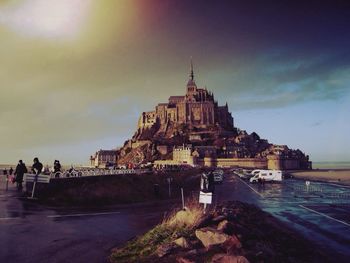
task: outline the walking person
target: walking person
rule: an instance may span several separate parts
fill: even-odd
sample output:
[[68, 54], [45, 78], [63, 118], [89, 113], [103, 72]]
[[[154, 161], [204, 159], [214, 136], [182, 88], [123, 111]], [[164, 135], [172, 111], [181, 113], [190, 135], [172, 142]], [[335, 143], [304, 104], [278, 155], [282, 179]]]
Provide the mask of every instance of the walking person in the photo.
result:
[[13, 173], [13, 171], [14, 171], [12, 167], [10, 167], [9, 173], [10, 177]]
[[208, 175], [208, 188], [209, 192], [210, 192], [214, 193], [215, 189], [214, 175], [212, 171], [210, 171]]
[[16, 178], [15, 180], [17, 184], [17, 188], [19, 192], [20, 191], [23, 189], [23, 185], [22, 187], [24, 173], [27, 173], [27, 169], [25, 165], [22, 160], [19, 160], [19, 161], [16, 167], [14, 175], [16, 176]]

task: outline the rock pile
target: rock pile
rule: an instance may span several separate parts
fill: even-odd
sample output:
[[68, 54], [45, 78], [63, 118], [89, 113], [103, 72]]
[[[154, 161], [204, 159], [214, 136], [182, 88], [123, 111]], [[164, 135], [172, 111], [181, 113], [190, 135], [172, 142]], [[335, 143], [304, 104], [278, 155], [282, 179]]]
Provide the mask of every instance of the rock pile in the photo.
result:
[[[123, 253], [115, 254], [113, 262], [155, 262], [200, 263], [204, 262], [221, 263], [238, 263], [259, 262], [286, 263], [331, 262], [330, 257], [318, 248], [297, 234], [275, 218], [252, 205], [235, 201], [224, 203], [205, 215], [198, 216], [198, 210], [194, 213], [190, 211], [180, 211], [165, 224], [161, 224], [163, 231], [156, 231], [157, 235], [153, 235], [153, 240], [157, 240], [157, 244], [149, 242], [150, 238], [145, 235], [146, 239], [137, 251], [129, 252], [133, 247], [139, 247], [133, 243], [125, 248]], [[148, 249], [149, 253], [143, 257], [142, 252]], [[133, 254], [133, 258], [126, 256]], [[160, 234], [167, 231], [166, 235]], [[196, 220], [188, 220], [192, 217]], [[165, 237], [160, 240], [160, 236]]]
[[[242, 255], [242, 245], [239, 238], [234, 232], [235, 226], [232, 220], [232, 216], [229, 209], [222, 207], [209, 214], [204, 216], [195, 224], [192, 235], [185, 237], [181, 236], [169, 243], [163, 244], [159, 246], [156, 252], [158, 258], [157, 262], [180, 262], [185, 263], [202, 262], [211, 258], [210, 262], [221, 263], [245, 263], [249, 262], [247, 258]], [[179, 211], [174, 218], [178, 223], [182, 221], [186, 223], [187, 219], [184, 215], [190, 213], [185, 211]]]

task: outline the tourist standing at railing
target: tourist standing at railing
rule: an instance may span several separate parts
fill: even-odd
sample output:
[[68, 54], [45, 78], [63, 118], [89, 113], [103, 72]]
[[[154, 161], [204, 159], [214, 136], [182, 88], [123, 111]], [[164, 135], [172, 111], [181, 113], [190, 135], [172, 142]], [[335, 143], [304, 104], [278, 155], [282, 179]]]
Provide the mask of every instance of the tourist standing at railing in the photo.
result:
[[39, 160], [36, 156], [33, 161], [34, 162], [32, 166], [32, 171], [37, 175], [38, 175], [42, 172], [43, 166], [41, 162], [39, 162]]
[[54, 163], [54, 170], [55, 178], [59, 178], [60, 173], [61, 169], [61, 165], [59, 161], [60, 160], [55, 160]]
[[54, 165], [54, 172], [60, 172], [61, 170], [61, 165], [59, 161], [60, 160], [55, 160]]
[[20, 159], [16, 167], [14, 175], [16, 176], [17, 189], [20, 191], [22, 190], [23, 186], [22, 187], [24, 173], [27, 173], [27, 169], [25, 165], [26, 164], [21, 160]]

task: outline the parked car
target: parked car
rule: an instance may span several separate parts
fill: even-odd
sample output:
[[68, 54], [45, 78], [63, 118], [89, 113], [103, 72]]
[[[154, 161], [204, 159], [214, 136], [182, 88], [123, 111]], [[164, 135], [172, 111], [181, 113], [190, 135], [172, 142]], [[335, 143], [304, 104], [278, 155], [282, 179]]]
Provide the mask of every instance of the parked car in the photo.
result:
[[248, 180], [255, 175], [249, 170], [243, 169], [239, 168], [241, 169], [236, 169], [234, 172], [234, 174], [238, 176], [242, 179]]
[[224, 171], [220, 169], [215, 170], [213, 171], [214, 181], [216, 183], [222, 183], [224, 179]]

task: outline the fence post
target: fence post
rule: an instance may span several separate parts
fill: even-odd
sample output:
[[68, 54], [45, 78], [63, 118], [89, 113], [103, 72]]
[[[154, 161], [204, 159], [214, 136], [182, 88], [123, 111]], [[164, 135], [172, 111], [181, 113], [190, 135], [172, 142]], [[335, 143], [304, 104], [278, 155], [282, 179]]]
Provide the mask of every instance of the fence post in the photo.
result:
[[182, 206], [183, 210], [185, 210], [185, 206], [184, 197], [183, 188], [181, 188], [182, 202]]
[[6, 174], [6, 191], [8, 191], [8, 180], [9, 182], [8, 174]]
[[38, 175], [36, 175], [34, 180], [33, 185], [31, 197], [33, 200], [35, 191], [36, 184], [38, 177]]

